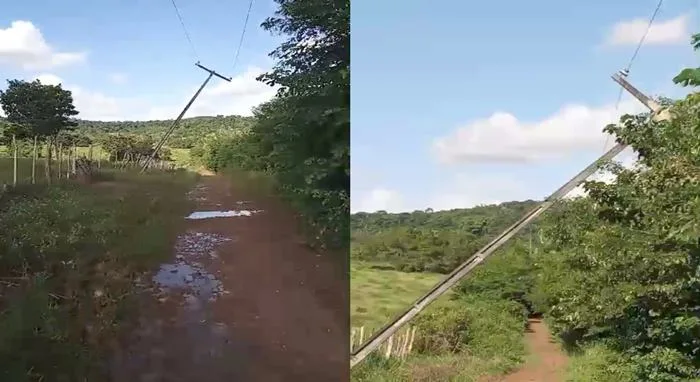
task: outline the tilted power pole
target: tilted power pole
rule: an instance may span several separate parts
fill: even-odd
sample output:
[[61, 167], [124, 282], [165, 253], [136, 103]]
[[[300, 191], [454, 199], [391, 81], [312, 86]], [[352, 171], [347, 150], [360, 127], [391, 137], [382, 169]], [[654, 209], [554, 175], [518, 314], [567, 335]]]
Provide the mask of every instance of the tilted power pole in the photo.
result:
[[[549, 196], [537, 207], [531, 211], [459, 266], [425, 295], [414, 302], [412, 306], [379, 331], [375, 333], [363, 344], [351, 354], [351, 368], [358, 364], [407, 323], [434, 301], [450, 289], [468, 274], [486, 258], [493, 253], [555, 203], [584, 181], [605, 163], [613, 158], [628, 146], [622, 143], [617, 143], [616, 145]], [[612, 76], [613, 80], [619, 84], [652, 111], [653, 121], [669, 120], [670, 116], [668, 111], [662, 109], [660, 105], [634, 87], [622, 76], [618, 74]]]
[[187, 111], [214, 75], [230, 83], [231, 78], [227, 78], [212, 70], [205, 67], [198, 62], [194, 64], [201, 69], [207, 71], [209, 74], [200, 87], [192, 97], [164, 135], [158, 143], [149, 157], [142, 167], [141, 172], [142, 173], [147, 169], [152, 161], [179, 123]]

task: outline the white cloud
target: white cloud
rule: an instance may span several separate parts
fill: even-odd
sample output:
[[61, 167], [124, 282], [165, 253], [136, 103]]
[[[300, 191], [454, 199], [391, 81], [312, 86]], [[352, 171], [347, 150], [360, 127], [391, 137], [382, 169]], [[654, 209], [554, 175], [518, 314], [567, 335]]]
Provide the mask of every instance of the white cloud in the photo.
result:
[[38, 79], [42, 84], [47, 85], [58, 85], [62, 83], [63, 81], [61, 78], [53, 74], [48, 73], [37, 75], [35, 79]]
[[[183, 94], [182, 102], [170, 105], [154, 105], [147, 100], [135, 98], [114, 97], [104, 93], [66, 82], [54, 74], [46, 73], [33, 77], [45, 84], [55, 85], [61, 83], [64, 88], [72, 92], [76, 108], [80, 113], [78, 117], [82, 119], [107, 121], [132, 120], [173, 119], [181, 112], [182, 108], [189, 100], [196, 89], [187, 94]], [[276, 90], [254, 79], [264, 70], [257, 68], [251, 68], [244, 73], [233, 78], [231, 82], [214, 83], [216, 78], [212, 79], [207, 88], [203, 91], [187, 113], [185, 117], [212, 115], [251, 115], [254, 107], [269, 100], [275, 95]]]
[[30, 22], [19, 20], [13, 21], [9, 27], [5, 29], [0, 29], [0, 64], [6, 64], [28, 70], [37, 70], [46, 69], [78, 63], [84, 61], [86, 57], [85, 52], [58, 52], [47, 43], [39, 29]]
[[[669, 44], [688, 43], [691, 34], [688, 27], [689, 19], [689, 15], [682, 15], [675, 18], [664, 21], [657, 21], [651, 27], [644, 41], [645, 45], [660, 45]], [[637, 45], [646, 31], [650, 20], [642, 18], [638, 18], [632, 20], [622, 21], [615, 24], [611, 29], [604, 44], [609, 46], [630, 45]]]
[[109, 80], [113, 83], [119, 85], [125, 84], [128, 80], [128, 76], [126, 74], [122, 73], [111, 73], [109, 76]]
[[490, 162], [531, 162], [551, 158], [563, 157], [573, 153], [589, 150], [602, 150], [607, 137], [601, 130], [609, 123], [617, 122], [621, 115], [627, 113], [635, 114], [646, 110], [637, 100], [622, 101], [617, 110], [613, 104], [596, 107], [582, 105], [571, 105], [565, 106], [552, 115], [540, 121], [530, 123], [520, 121], [511, 113], [498, 112], [485, 119], [473, 121], [443, 137], [437, 138], [433, 143], [433, 153], [439, 161], [446, 164]]
[[[256, 80], [257, 76], [265, 72], [262, 68], [249, 67], [247, 71], [227, 82], [214, 77], [187, 112], [186, 117], [213, 115], [237, 115], [250, 116], [254, 107], [269, 100], [275, 96], [276, 89]], [[189, 100], [197, 88], [193, 88], [190, 94], [185, 95], [181, 104], [155, 107], [149, 111], [145, 119], [172, 119], [180, 113], [182, 108]]]
[[76, 109], [81, 113], [77, 116], [82, 119], [110, 121], [125, 119], [124, 118], [130, 111], [138, 107], [139, 103], [134, 99], [117, 98], [109, 96], [97, 91], [92, 91], [73, 84], [67, 83], [57, 75], [49, 73], [44, 73], [33, 78], [38, 79], [42, 84], [51, 85], [55, 85], [62, 84], [63, 88], [71, 91]]
[[354, 212], [374, 212], [383, 210], [389, 212], [399, 212], [404, 210], [403, 201], [401, 195], [396, 191], [380, 187], [372, 190], [361, 198], [359, 202], [355, 205], [351, 205], [351, 210]]

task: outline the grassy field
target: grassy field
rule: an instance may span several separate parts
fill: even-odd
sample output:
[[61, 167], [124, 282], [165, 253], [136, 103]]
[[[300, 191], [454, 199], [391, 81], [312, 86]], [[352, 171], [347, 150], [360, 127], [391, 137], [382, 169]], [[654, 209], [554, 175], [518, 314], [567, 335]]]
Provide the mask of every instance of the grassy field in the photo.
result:
[[351, 266], [351, 323], [353, 327], [365, 326], [365, 331], [372, 331], [381, 327], [396, 315], [400, 313], [416, 299], [425, 293], [444, 276], [443, 275], [426, 273], [408, 273], [390, 270], [383, 270], [373, 269], [369, 265], [354, 263]]
[[1, 309], [0, 320], [0, 381], [55, 381], [106, 380], [103, 365], [115, 338], [132, 323], [130, 318], [139, 316], [133, 298], [138, 291], [135, 280], [139, 279], [169, 256], [176, 234], [184, 222], [182, 218], [191, 206], [184, 196], [196, 180], [196, 175], [188, 172], [152, 172], [145, 175], [127, 171], [105, 170], [101, 177], [110, 180], [86, 186], [63, 182], [47, 187], [43, 185], [21, 185], [0, 196], [0, 304]]
[[[504, 374], [518, 366], [526, 356], [523, 339], [524, 317], [517, 303], [484, 296], [458, 296], [452, 293], [448, 293], [430, 306], [411, 323], [417, 327], [415, 346], [419, 349], [404, 360], [384, 359], [375, 355], [371, 356], [361, 365], [353, 370], [352, 380], [365, 382], [438, 381], [475, 381], [485, 376], [495, 376]], [[367, 264], [353, 262], [351, 266], [351, 322], [353, 327], [365, 326], [365, 334], [380, 328], [396, 315], [402, 312], [416, 299], [427, 291], [445, 275], [426, 273], [408, 273], [390, 270], [375, 269]], [[458, 351], [439, 351], [434, 345], [443, 341], [454, 342], [458, 336], [461, 343]]]

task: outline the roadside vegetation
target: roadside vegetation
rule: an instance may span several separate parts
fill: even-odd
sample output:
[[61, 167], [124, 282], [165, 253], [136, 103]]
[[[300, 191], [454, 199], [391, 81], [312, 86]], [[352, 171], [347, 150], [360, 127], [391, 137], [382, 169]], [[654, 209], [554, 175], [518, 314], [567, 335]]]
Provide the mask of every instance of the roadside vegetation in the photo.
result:
[[0, 200], [0, 323], [0, 378], [4, 381], [50, 381], [105, 380], [105, 363], [112, 342], [134, 311], [135, 282], [170, 255], [171, 241], [189, 205], [184, 196], [195, 180], [192, 174], [182, 171], [175, 173], [153, 173], [146, 175], [118, 172], [106, 174], [113, 180], [88, 187], [66, 182], [51, 187], [24, 185], [5, 193]]
[[288, 199], [305, 218], [312, 244], [334, 249], [346, 248], [349, 241], [349, 196], [350, 174], [349, 164], [350, 134], [349, 105], [350, 87], [349, 72], [350, 58], [349, 1], [302, 0], [275, 0], [280, 10], [262, 24], [263, 28], [287, 39], [269, 55], [277, 61], [271, 71], [258, 79], [278, 89], [276, 97], [256, 108], [254, 112], [254, 123], [247, 127], [208, 136], [192, 148], [192, 156], [209, 169], [219, 172], [231, 170], [262, 174], [271, 179], [279, 193]]
[[[521, 344], [527, 314], [543, 314], [546, 323], [571, 359], [566, 375], [567, 381], [644, 381], [663, 382], [700, 381], [700, 229], [700, 142], [700, 95], [696, 91], [680, 101], [669, 101], [673, 118], [670, 122], [648, 123], [648, 115], [623, 116], [618, 123], [604, 128], [638, 152], [638, 165], [628, 168], [612, 163], [606, 168], [617, 176], [615, 183], [585, 182], [588, 196], [559, 202], [535, 226], [482, 265], [451, 294], [448, 308], [437, 303], [415, 321], [423, 343], [436, 342], [440, 347], [420, 345], [410, 358], [401, 361], [373, 356], [352, 372], [354, 381], [476, 380], [484, 375], [500, 375], [519, 366], [526, 355]], [[401, 280], [425, 272], [447, 272], [501, 228], [510, 215], [520, 215], [519, 202], [442, 212], [422, 211], [403, 214], [357, 214], [352, 217], [352, 259], [370, 267], [407, 271]], [[700, 68], [684, 70], [673, 82], [688, 87], [699, 86]], [[367, 276], [353, 278], [352, 290], [364, 293]], [[693, 36], [694, 48], [700, 49], [700, 35]], [[378, 308], [376, 321], [384, 320], [384, 314]], [[362, 320], [373, 312], [362, 312]], [[352, 295], [360, 301], [368, 297]], [[423, 287], [416, 281], [416, 289]]]

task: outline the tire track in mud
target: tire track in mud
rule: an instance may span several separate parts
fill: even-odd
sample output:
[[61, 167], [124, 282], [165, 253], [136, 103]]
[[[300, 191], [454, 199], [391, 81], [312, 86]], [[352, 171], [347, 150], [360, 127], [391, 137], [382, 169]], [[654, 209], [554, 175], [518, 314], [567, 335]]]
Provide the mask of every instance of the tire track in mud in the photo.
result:
[[319, 254], [310, 249], [297, 234], [295, 216], [276, 199], [241, 192], [222, 176], [206, 176], [187, 196], [196, 202], [197, 208], [186, 222], [187, 229], [177, 238], [172, 261], [161, 266], [145, 289], [143, 315], [126, 348], [117, 353], [112, 363], [112, 375], [114, 381], [338, 381], [347, 380], [349, 372], [347, 357], [349, 330], [347, 272], [327, 254]]

